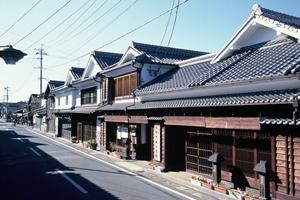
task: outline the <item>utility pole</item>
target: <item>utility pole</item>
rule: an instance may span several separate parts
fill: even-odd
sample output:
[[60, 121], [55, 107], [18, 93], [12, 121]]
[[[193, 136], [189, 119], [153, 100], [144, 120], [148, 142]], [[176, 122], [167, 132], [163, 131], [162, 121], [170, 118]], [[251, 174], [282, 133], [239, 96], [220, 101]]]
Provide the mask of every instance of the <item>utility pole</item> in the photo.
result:
[[35, 54], [40, 56], [39, 57], [38, 59], [40, 60], [40, 67], [38, 67], [40, 70], [40, 78], [39, 76], [40, 84], [40, 95], [42, 94], [43, 82], [42, 84], [43, 76], [43, 56], [48, 54], [44, 51], [43, 46], [42, 44], [41, 47], [42, 48], [36, 49], [35, 48], [36, 52]]
[[8, 108], [9, 94], [9, 87], [7, 86], [8, 87], [4, 87], [5, 92], [6, 90], [6, 95], [3, 96], [7, 98], [5, 98], [4, 97], [4, 102], [5, 100], [6, 99], [6, 119], [8, 115]]

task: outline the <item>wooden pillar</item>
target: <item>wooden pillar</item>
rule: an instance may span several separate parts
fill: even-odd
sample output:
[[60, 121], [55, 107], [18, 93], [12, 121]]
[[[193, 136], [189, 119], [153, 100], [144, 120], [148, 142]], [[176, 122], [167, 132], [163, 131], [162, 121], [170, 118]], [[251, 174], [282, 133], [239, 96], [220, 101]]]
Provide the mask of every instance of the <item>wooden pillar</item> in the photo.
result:
[[288, 137], [286, 134], [285, 139], [285, 159], [286, 163], [285, 161], [286, 175], [286, 194], [289, 194], [289, 162], [288, 158], [289, 160], [288, 153], [289, 155], [288, 150]]
[[[276, 143], [275, 137], [273, 134], [271, 137], [271, 169], [273, 174], [276, 170], [276, 146], [275, 141]], [[271, 192], [273, 197], [275, 197], [276, 185], [275, 179], [274, 181], [272, 178], [271, 187]]]
[[291, 133], [289, 145], [289, 156], [290, 164], [289, 162], [290, 177], [289, 175], [290, 181], [290, 194], [293, 196], [295, 192], [294, 175], [294, 150], [293, 146], [294, 148], [293, 139], [293, 133]]
[[[254, 157], [253, 161], [254, 163], [253, 167], [254, 166], [258, 163], [257, 153], [258, 155], [257, 146], [257, 142], [256, 144], [257, 137], [257, 133], [255, 130], [253, 133], [253, 138], [255, 143], [253, 152], [254, 156], [253, 159]], [[254, 172], [254, 175], [256, 179], [258, 179], [258, 175], [257, 172]]]
[[232, 165], [235, 166], [236, 166], [236, 133], [234, 129], [232, 132], [233, 139], [232, 154]]

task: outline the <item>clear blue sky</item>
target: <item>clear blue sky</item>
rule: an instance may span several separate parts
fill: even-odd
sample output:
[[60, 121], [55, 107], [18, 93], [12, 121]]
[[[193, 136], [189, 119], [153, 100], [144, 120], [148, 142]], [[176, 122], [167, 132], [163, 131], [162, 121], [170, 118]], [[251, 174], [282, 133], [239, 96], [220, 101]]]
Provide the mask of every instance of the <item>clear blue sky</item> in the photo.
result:
[[[85, 66], [89, 57], [85, 57], [65, 65], [59, 65], [93, 50], [112, 40], [165, 11], [171, 7], [173, 0], [140, 0], [118, 20], [111, 24], [109, 22], [123, 11], [128, 6], [135, 0], [122, 0], [120, 4], [99, 21], [86, 29], [80, 34], [72, 38], [73, 34], [85, 27], [104, 13], [120, 0], [110, 0], [90, 18], [86, 19], [94, 10], [102, 4], [105, 0], [96, 0], [95, 4], [66, 32], [62, 35], [62, 31], [74, 21], [84, 9], [88, 8], [92, 0], [79, 12], [34, 46], [28, 49], [29, 46], [58, 24], [88, 0], [72, 0], [66, 7], [48, 22], [14, 47], [25, 51], [28, 55], [14, 66], [7, 65], [0, 59], [0, 100], [2, 101], [5, 86], [10, 86], [10, 101], [28, 100], [30, 94], [39, 92], [38, 70], [33, 68], [39, 66], [39, 61], [35, 59], [34, 48], [39, 48], [42, 42], [48, 55], [44, 58], [45, 74], [44, 88], [48, 79], [59, 80], [65, 80], [68, 69], [72, 66]], [[226, 43], [249, 16], [253, 4], [258, 3], [263, 7], [296, 16], [300, 17], [300, 0], [259, 0], [255, 1], [249, 0], [190, 0], [180, 8], [174, 34], [170, 46], [211, 52], [218, 51]], [[28, 33], [65, 3], [68, 0], [43, 0], [32, 11], [5, 35], [0, 38], [0, 45], [13, 44]], [[131, 41], [135, 41], [153, 44], [160, 44], [168, 18], [168, 14], [128, 36], [100, 50], [124, 53]], [[16, 0], [0, 0], [1, 13], [0, 35], [34, 4], [38, 0], [28, 0], [24, 1]], [[171, 26], [170, 26], [163, 44], [167, 43], [170, 34]], [[106, 25], [110, 24], [105, 30], [101, 31]], [[83, 24], [80, 28], [76, 30], [79, 24]], [[89, 40], [94, 35], [98, 35]]]

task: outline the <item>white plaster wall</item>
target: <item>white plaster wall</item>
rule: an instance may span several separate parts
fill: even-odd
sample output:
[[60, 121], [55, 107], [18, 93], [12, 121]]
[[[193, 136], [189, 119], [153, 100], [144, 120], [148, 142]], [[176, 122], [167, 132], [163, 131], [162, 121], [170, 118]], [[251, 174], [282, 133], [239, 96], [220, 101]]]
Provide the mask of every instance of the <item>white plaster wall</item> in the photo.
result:
[[[55, 99], [55, 109], [68, 109], [75, 105], [75, 101], [73, 99], [73, 93], [75, 92], [71, 91], [67, 91], [65, 92], [60, 94], [56, 94]], [[66, 98], [68, 95], [68, 104], [66, 104]], [[58, 105], [58, 98], [60, 98], [60, 105]]]
[[58, 136], [58, 117], [55, 117], [55, 136]]
[[100, 119], [97, 118], [96, 123], [96, 139], [98, 146], [97, 144], [97, 149], [100, 150]]

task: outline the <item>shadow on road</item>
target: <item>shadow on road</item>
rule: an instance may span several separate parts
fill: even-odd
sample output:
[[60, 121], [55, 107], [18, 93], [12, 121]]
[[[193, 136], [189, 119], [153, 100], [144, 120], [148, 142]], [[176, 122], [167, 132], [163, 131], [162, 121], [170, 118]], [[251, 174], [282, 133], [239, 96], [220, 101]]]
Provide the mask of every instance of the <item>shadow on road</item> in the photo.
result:
[[[0, 183], [1, 199], [5, 199], [44, 200], [57, 200], [61, 199], [65, 200], [88, 199], [99, 199], [110, 200], [119, 199], [108, 191], [101, 188], [74, 171], [75, 167], [67, 167], [38, 147], [45, 144], [31, 142], [29, 139], [34, 137], [18, 134], [12, 130], [0, 130]], [[89, 193], [86, 194], [71, 183], [72, 181], [76, 183]], [[87, 169], [83, 170], [89, 170], [98, 171], [100, 170]], [[70, 181], [65, 176], [69, 177]], [[120, 172], [119, 174], [125, 174]], [[64, 174], [63, 176], [60, 172]]]

